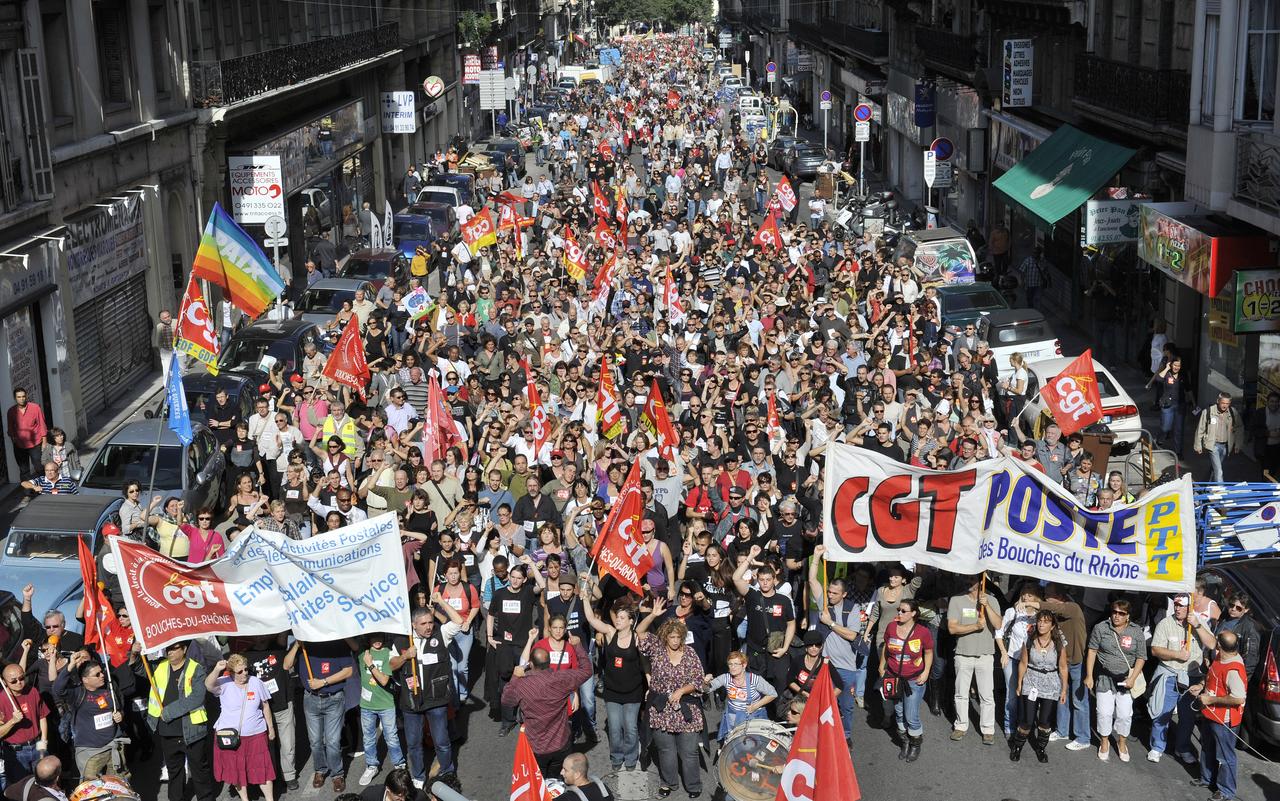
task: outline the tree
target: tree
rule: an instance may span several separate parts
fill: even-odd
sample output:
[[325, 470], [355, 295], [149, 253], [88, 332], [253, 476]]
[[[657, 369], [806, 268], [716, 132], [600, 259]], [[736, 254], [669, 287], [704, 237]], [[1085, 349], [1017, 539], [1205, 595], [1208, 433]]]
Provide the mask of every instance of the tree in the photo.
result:
[[481, 44], [488, 38], [493, 26], [493, 18], [486, 14], [481, 14], [471, 11], [467, 11], [462, 14], [457, 24], [459, 40], [463, 46], [475, 46]]

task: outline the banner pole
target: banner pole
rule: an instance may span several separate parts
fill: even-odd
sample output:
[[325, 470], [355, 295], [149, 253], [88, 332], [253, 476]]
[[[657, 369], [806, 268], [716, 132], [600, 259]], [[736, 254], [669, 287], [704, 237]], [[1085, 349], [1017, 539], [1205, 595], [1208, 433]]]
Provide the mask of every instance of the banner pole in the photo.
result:
[[161, 697], [156, 689], [154, 675], [149, 662], [144, 652], [141, 656], [144, 669], [151, 686], [151, 694], [159, 705], [163, 703]]
[[409, 658], [413, 680], [413, 686], [412, 691], [415, 696], [420, 696], [420, 681], [418, 671], [418, 663], [416, 659], [416, 645], [411, 628], [408, 635], [410, 654]]
[[302, 645], [301, 650], [303, 657], [309, 680], [314, 680], [314, 674], [310, 665], [306, 647]]

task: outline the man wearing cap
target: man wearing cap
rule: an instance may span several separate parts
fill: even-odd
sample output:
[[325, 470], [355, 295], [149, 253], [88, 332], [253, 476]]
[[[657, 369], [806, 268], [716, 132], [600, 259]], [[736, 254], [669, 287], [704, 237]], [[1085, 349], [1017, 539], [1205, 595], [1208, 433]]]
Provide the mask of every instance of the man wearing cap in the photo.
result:
[[1151, 744], [1147, 759], [1152, 762], [1159, 762], [1168, 745], [1168, 734], [1175, 708], [1178, 720], [1174, 730], [1172, 752], [1185, 764], [1194, 764], [1195, 757], [1191, 745], [1192, 728], [1196, 717], [1193, 707], [1194, 697], [1185, 690], [1202, 676], [1203, 649], [1213, 649], [1216, 644], [1215, 637], [1200, 615], [1190, 609], [1190, 595], [1177, 593], [1172, 599], [1172, 613], [1156, 625], [1150, 645], [1150, 653], [1159, 663], [1149, 685], [1148, 709], [1152, 716]]
[[746, 497], [746, 490], [736, 484], [728, 493], [728, 506], [721, 511], [718, 521], [714, 530], [713, 535], [718, 543], [724, 544], [726, 538], [735, 532], [738, 522], [745, 519], [758, 520], [756, 512], [745, 503]]
[[742, 490], [745, 498], [745, 492], [750, 489], [753, 483], [751, 474], [747, 471], [740, 468], [740, 456], [735, 452], [731, 450], [722, 457], [723, 470], [717, 479], [716, 486], [717, 493], [722, 502], [730, 498], [731, 488], [736, 487]]

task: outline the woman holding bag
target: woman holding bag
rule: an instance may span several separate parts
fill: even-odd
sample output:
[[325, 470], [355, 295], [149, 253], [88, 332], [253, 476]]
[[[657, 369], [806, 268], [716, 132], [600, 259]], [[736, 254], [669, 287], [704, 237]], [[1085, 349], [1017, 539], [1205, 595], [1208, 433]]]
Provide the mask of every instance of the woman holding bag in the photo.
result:
[[1143, 629], [1130, 621], [1130, 602], [1120, 599], [1110, 604], [1110, 618], [1097, 624], [1092, 631], [1087, 643], [1084, 684], [1096, 696], [1097, 731], [1101, 741], [1097, 757], [1103, 762], [1110, 758], [1110, 737], [1114, 731], [1118, 756], [1123, 763], [1131, 761], [1126, 741], [1131, 729], [1134, 697], [1140, 697], [1146, 688], [1142, 672], [1147, 656], [1147, 647]]
[[248, 784], [257, 785], [266, 801], [273, 801], [273, 783], [276, 778], [269, 742], [276, 738], [274, 716], [263, 711], [269, 710], [270, 692], [261, 680], [250, 672], [247, 659], [239, 654], [233, 654], [226, 660], [219, 661], [205, 679], [206, 690], [219, 698], [221, 711], [215, 724], [214, 780], [233, 786], [241, 801], [248, 801]]
[[924, 733], [920, 713], [921, 702], [934, 659], [934, 642], [931, 630], [919, 620], [919, 603], [913, 598], [904, 598], [898, 602], [895, 616], [885, 629], [880, 648], [881, 682], [881, 694], [896, 714], [897, 736], [900, 745], [899, 758], [913, 763], [919, 757]]

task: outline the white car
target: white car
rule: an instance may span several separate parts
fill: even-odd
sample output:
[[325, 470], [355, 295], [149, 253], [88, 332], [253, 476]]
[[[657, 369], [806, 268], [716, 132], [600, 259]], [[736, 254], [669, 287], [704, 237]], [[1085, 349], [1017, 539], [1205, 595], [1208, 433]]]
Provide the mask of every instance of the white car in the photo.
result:
[[[1120, 383], [1101, 363], [1094, 359], [1092, 363], [1103, 408], [1102, 422], [1110, 427], [1116, 436], [1116, 442], [1134, 445], [1140, 440], [1142, 425], [1137, 404]], [[1041, 418], [1043, 413], [1048, 420], [1048, 413], [1039, 389], [1048, 381], [1063, 371], [1076, 357], [1057, 357], [1029, 363], [1027, 367], [1028, 373], [1027, 402], [1020, 415], [1023, 434], [1040, 436], [1043, 425]]]
[[1012, 375], [1009, 359], [1013, 352], [1020, 352], [1025, 362], [1030, 363], [1063, 355], [1060, 342], [1041, 313], [1036, 309], [1021, 308], [992, 310], [977, 321], [977, 339], [986, 341], [995, 356], [995, 361], [1001, 380]]
[[742, 77], [732, 75], [728, 75], [723, 79], [722, 84], [725, 88], [740, 89], [746, 86]]

